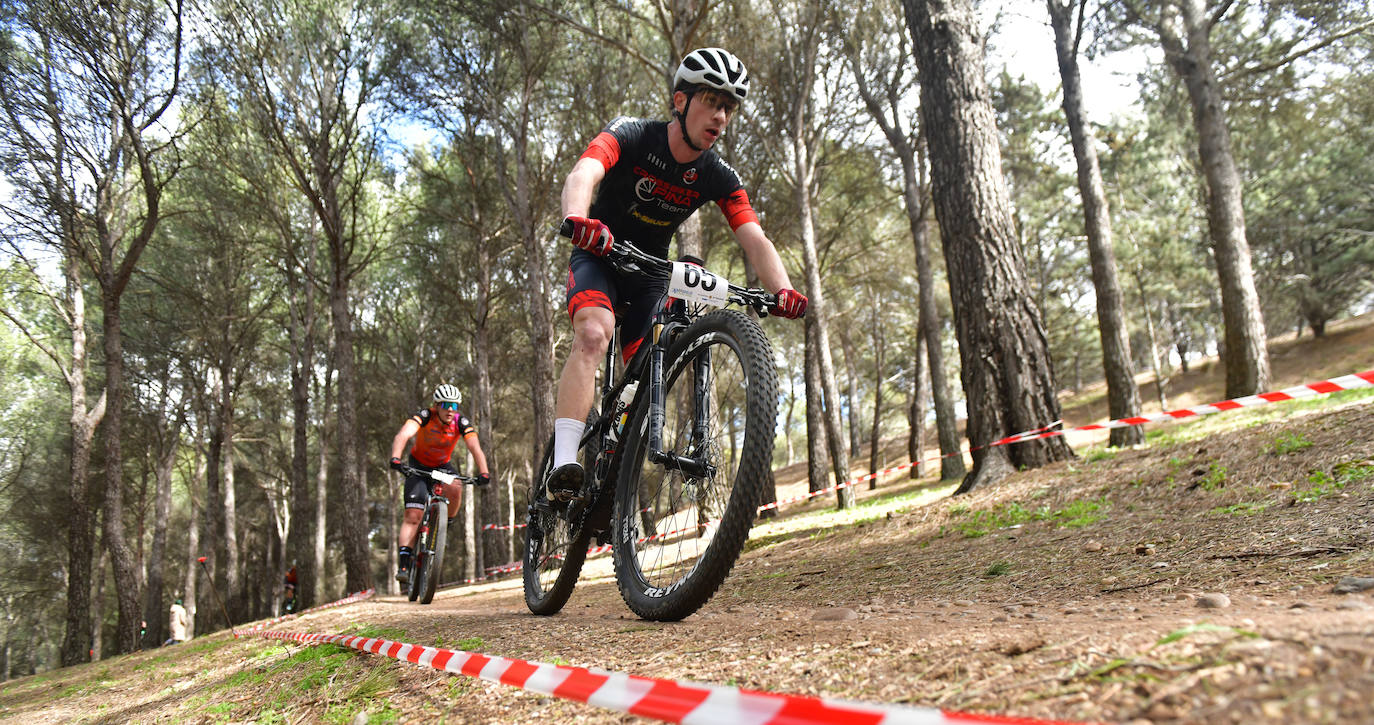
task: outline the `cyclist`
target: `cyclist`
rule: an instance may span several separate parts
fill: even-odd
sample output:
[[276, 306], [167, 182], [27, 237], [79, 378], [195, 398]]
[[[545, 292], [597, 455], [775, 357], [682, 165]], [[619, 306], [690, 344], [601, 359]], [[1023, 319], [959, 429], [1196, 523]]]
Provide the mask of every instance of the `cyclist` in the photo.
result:
[[[437, 469], [456, 474], [449, 461], [460, 438], [464, 441], [479, 473], [473, 485], [484, 486], [490, 482], [490, 473], [474, 427], [469, 419], [459, 411], [460, 391], [453, 385], [441, 384], [433, 392], [431, 408], [421, 410], [407, 419], [393, 439], [390, 466], [405, 473], [406, 465], [400, 457], [408, 441], [415, 439], [409, 455], [409, 466], [424, 472]], [[397, 581], [408, 581], [414, 543], [423, 514], [430, 477], [417, 473], [405, 479], [405, 512], [399, 538], [399, 563]], [[450, 524], [459, 512], [461, 501], [461, 487], [448, 490], [448, 516]]]
[[640, 346], [668, 280], [644, 275], [623, 275], [602, 259], [618, 237], [629, 239], [654, 256], [666, 257], [673, 231], [701, 206], [715, 200], [764, 286], [779, 296], [772, 313], [792, 319], [803, 316], [808, 300], [793, 287], [774, 246], [763, 231], [736, 172], [712, 150], [750, 88], [749, 74], [740, 60], [719, 47], [690, 51], [676, 70], [668, 122], [622, 117], [614, 119], [590, 144], [567, 177], [561, 199], [565, 223], [573, 229], [566, 300], [575, 335], [558, 384], [553, 467], [546, 484], [551, 493], [580, 491], [586, 476], [575, 456], [594, 394], [595, 376], [619, 315], [622, 328], [622, 357], [628, 361]]

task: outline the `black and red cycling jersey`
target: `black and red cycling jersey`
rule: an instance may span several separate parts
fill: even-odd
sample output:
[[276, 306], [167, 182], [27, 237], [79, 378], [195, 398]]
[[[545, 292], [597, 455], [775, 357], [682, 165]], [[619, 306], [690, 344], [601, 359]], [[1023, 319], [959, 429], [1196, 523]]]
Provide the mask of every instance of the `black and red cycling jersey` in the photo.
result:
[[715, 201], [723, 211], [732, 229], [758, 220], [736, 172], [712, 150], [706, 150], [695, 160], [685, 163], [676, 162], [669, 147], [667, 122], [619, 116], [594, 138], [582, 157], [599, 160], [607, 171], [587, 215], [606, 223], [614, 237], [627, 239], [650, 254], [666, 259], [672, 234], [694, 211], [708, 202]]
[[477, 434], [474, 426], [461, 412], [457, 413], [449, 424], [445, 426], [440, 418], [429, 409], [423, 409], [410, 417], [421, 426], [414, 436], [414, 441], [410, 454], [413, 461], [431, 469], [446, 465], [450, 460], [458, 441]]

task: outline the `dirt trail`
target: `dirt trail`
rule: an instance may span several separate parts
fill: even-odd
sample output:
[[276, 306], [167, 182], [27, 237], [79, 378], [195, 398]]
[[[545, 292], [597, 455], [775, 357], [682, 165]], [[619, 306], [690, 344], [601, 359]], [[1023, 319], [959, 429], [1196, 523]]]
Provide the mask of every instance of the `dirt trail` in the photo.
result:
[[[876, 491], [860, 490], [861, 508], [843, 515], [830, 512], [831, 498], [789, 507], [780, 520], [760, 521], [731, 577], [704, 610], [680, 623], [638, 621], [621, 602], [605, 557], [591, 560], [568, 607], [554, 618], [533, 617], [525, 609], [518, 579], [441, 592], [427, 608], [388, 596], [279, 624], [289, 631], [378, 633], [388, 638], [531, 660], [772, 691], [1050, 719], [1131, 722], [1374, 722], [1374, 590], [1337, 594], [1338, 583], [1374, 576], [1374, 405], [1366, 394], [1332, 409], [1303, 404], [1248, 413], [1250, 426], [1219, 420], [1175, 427], [1143, 449], [1112, 453], [1090, 450], [1077, 460], [1019, 474], [995, 489], [953, 499], [936, 482], [893, 477]], [[0, 718], [31, 723], [72, 721], [350, 721], [362, 710], [378, 721], [513, 722], [640, 722], [618, 713], [363, 655], [339, 655], [327, 679], [305, 687], [302, 648], [255, 640], [233, 643], [221, 634], [176, 647], [59, 671], [0, 686]]]

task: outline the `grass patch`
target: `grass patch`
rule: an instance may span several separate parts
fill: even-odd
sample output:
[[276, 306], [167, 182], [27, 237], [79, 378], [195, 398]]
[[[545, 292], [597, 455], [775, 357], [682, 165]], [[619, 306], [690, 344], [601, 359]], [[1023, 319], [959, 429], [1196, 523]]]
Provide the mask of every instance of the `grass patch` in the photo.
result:
[[1051, 514], [1050, 518], [1058, 525], [1070, 528], [1079, 528], [1087, 526], [1100, 520], [1106, 515], [1102, 512], [1111, 506], [1109, 501], [1105, 496], [1100, 499], [1094, 500], [1088, 499], [1074, 501], [1064, 508]]
[[1115, 457], [1120, 450], [1106, 447], [1100, 448], [1094, 448], [1086, 452], [1084, 456], [1084, 461], [1089, 464], [1104, 460], [1109, 460]]
[[1313, 503], [1327, 497], [1341, 494], [1349, 486], [1354, 486], [1367, 481], [1374, 482], [1374, 465], [1363, 463], [1344, 463], [1337, 466], [1330, 472], [1317, 470], [1310, 473], [1306, 481], [1307, 487], [1294, 493], [1294, 500], [1298, 503]]
[[1206, 622], [1188, 626], [1170, 633], [1159, 639], [1151, 649], [1178, 641], [1190, 636], [1201, 633], [1227, 634], [1245, 638], [1259, 638], [1259, 634], [1255, 632], [1232, 627], [1211, 624]]
[[341, 634], [372, 639], [384, 639], [394, 641], [404, 641], [407, 636], [406, 630], [397, 628], [380, 627], [373, 625], [354, 624], [350, 629]]
[[1212, 509], [1209, 513], [1220, 515], [1225, 515], [1248, 516], [1264, 512], [1270, 504], [1262, 502], [1242, 502], [1227, 506], [1219, 507]]
[[1029, 508], [1016, 501], [1000, 504], [992, 509], [972, 512], [968, 520], [956, 523], [955, 528], [966, 538], [978, 538], [997, 530], [1006, 529], [1034, 521], [1048, 521], [1055, 527], [1080, 528], [1104, 519], [1104, 510], [1111, 506], [1106, 496], [1099, 499], [1089, 499], [1075, 500], [1060, 510], [1052, 510], [1046, 505]]
[[1003, 561], [999, 561], [992, 564], [984, 573], [984, 577], [994, 577], [1004, 575], [1011, 572], [1012, 566], [1010, 562]]
[[1300, 433], [1285, 433], [1275, 438], [1269, 447], [1269, 451], [1275, 455], [1281, 456], [1311, 448], [1314, 444]]
[[1205, 474], [1198, 480], [1197, 485], [1207, 491], [1215, 491], [1224, 486], [1226, 482], [1227, 472], [1226, 467], [1214, 462], [1210, 464]]

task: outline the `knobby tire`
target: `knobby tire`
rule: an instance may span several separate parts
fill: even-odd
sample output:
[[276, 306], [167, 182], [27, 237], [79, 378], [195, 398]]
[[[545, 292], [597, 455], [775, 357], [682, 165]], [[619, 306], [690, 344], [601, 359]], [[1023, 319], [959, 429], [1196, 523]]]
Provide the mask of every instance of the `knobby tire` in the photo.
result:
[[[691, 418], [694, 360], [704, 359], [703, 351], [710, 350], [712, 395], [707, 458], [717, 466], [716, 476], [699, 478], [647, 461], [648, 396], [638, 405], [629, 425], [615, 493], [612, 540], [617, 584], [628, 607], [643, 619], [674, 622], [694, 613], [712, 597], [730, 572], [745, 543], [770, 470], [777, 409], [777, 382], [771, 345], [756, 322], [737, 310], [718, 310], [697, 318], [673, 343], [664, 360], [665, 421], [663, 447], [685, 454], [681, 447], [693, 440], [680, 421]], [[703, 517], [713, 522], [702, 527]]]
[[540, 615], [553, 615], [564, 607], [576, 584], [586, 556], [590, 536], [590, 532], [572, 530], [572, 526], [556, 509], [559, 504], [549, 501], [544, 483], [552, 467], [554, 439], [550, 438], [539, 468], [532, 482], [530, 515], [527, 521], [525, 547], [522, 568], [524, 594], [527, 606], [532, 613]]

